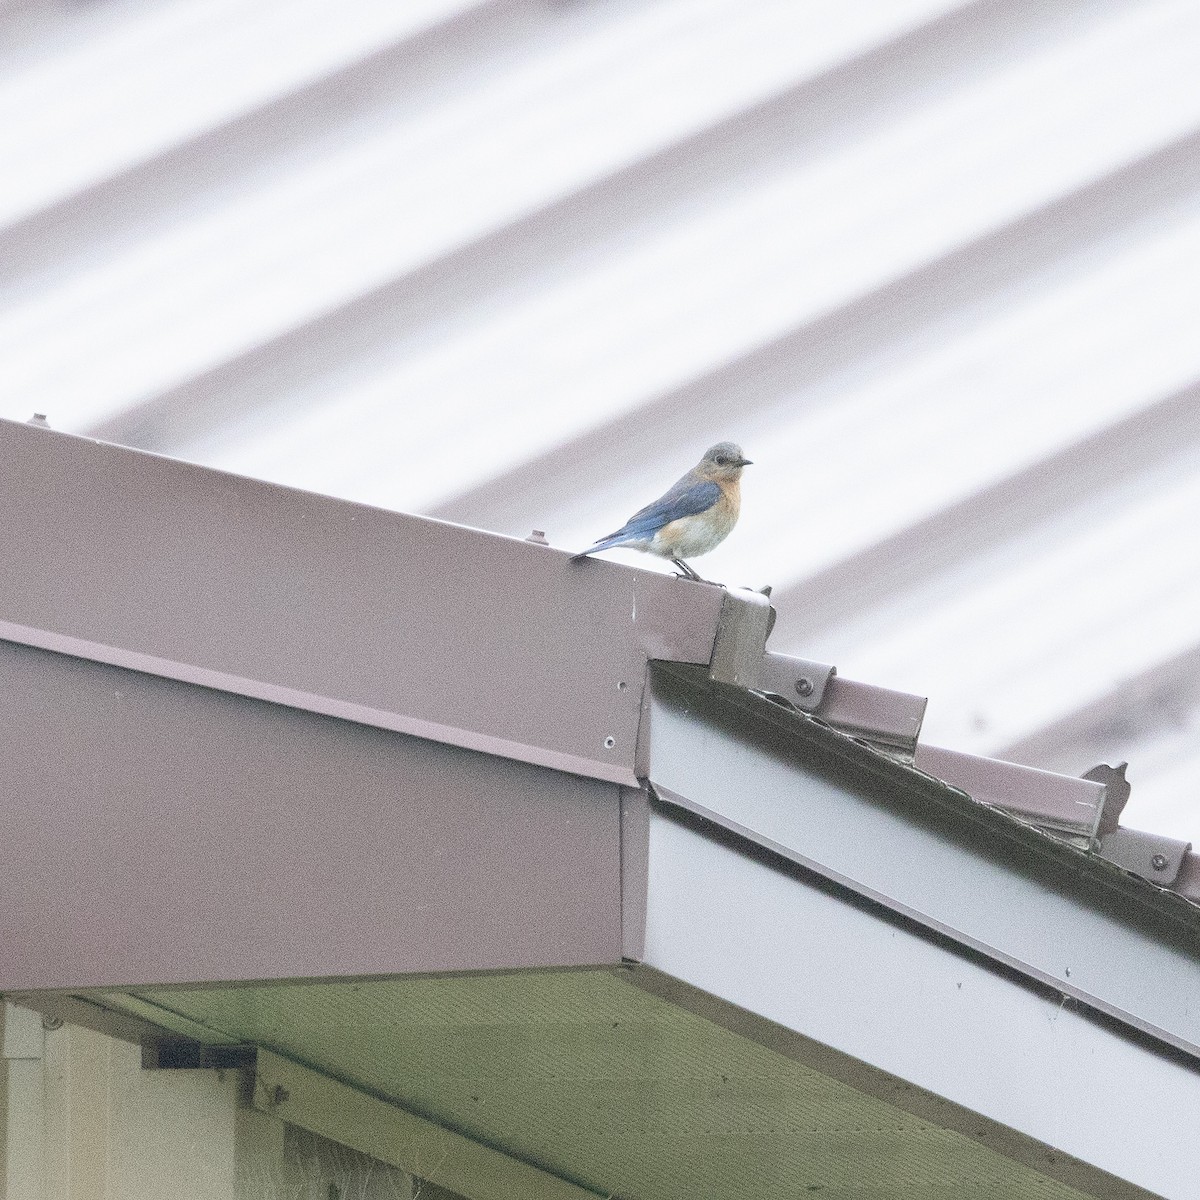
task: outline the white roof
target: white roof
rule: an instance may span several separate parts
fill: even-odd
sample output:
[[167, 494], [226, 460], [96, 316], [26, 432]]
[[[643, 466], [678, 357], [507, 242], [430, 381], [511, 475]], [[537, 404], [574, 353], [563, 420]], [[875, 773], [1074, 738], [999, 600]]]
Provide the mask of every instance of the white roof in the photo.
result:
[[712, 442], [731, 437], [751, 456], [738, 532], [698, 568], [729, 583], [774, 584], [781, 615], [771, 648], [830, 662], [853, 678], [931, 696], [924, 735], [932, 743], [1078, 774], [1098, 761], [1130, 760], [1130, 825], [1200, 842], [1200, 555], [1200, 205], [1200, 8], [1183, 0], [1079, 0], [1055, 5], [934, 0], [546, 0], [542, 3], [453, 0], [128, 0], [73, 6], [0, 3], [0, 262], [0, 349], [6, 382], [0, 416], [46, 412], [53, 424], [340, 496], [582, 547], [664, 489]]

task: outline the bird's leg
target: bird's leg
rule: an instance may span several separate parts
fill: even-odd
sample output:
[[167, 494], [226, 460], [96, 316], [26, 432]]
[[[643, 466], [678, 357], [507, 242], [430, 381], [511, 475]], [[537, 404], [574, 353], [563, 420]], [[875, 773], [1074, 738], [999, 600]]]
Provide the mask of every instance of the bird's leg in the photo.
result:
[[683, 572], [683, 577], [693, 581], [701, 582], [705, 582], [700, 575], [684, 561], [679, 558], [671, 558], [672, 563]]

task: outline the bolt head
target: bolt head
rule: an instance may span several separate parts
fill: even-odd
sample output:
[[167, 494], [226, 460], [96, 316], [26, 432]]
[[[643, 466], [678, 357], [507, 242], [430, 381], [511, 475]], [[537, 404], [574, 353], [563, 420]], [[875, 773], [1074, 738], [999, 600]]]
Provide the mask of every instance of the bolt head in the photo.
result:
[[796, 681], [795, 689], [801, 697], [808, 697], [812, 696], [815, 690], [815, 686], [812, 680], [807, 677], [802, 677]]
[[1168, 861], [1167, 857], [1161, 854], [1155, 854], [1151, 859], [1151, 865], [1155, 870], [1162, 871], [1168, 866]]

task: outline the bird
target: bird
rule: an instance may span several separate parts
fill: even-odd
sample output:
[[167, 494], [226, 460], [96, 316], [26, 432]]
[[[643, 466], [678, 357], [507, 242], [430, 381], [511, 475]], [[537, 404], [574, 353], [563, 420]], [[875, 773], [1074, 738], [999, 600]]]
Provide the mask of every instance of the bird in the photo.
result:
[[751, 464], [739, 446], [731, 442], [720, 442], [707, 450], [699, 462], [658, 499], [636, 512], [622, 527], [572, 558], [575, 562], [610, 548], [625, 547], [651, 553], [670, 560], [687, 579], [707, 583], [685, 560], [710, 552], [731, 532], [739, 516], [740, 504], [740, 479], [743, 468]]

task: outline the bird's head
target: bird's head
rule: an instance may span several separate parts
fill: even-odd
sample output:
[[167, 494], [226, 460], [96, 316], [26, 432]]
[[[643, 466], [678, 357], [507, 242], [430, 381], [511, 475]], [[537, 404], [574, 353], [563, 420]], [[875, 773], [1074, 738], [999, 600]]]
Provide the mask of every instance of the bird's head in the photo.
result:
[[739, 479], [743, 468], [747, 465], [751, 465], [751, 461], [745, 457], [741, 448], [732, 442], [721, 442], [708, 449], [697, 467], [697, 471], [703, 478], [719, 482], [733, 482]]

